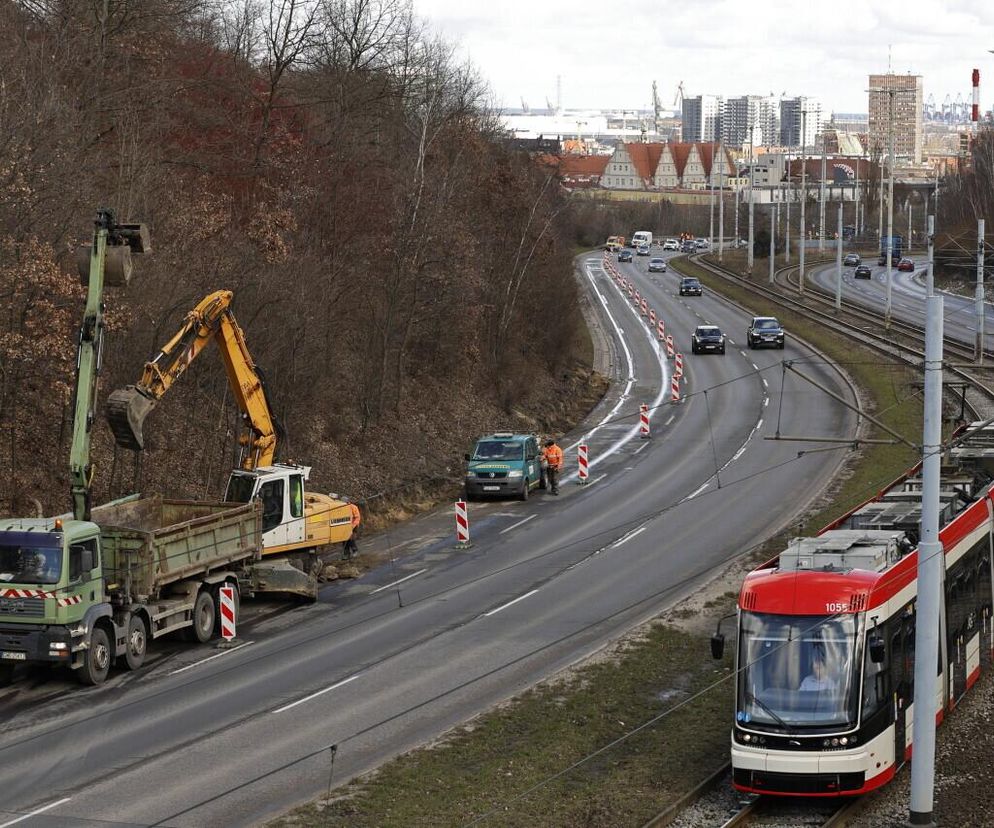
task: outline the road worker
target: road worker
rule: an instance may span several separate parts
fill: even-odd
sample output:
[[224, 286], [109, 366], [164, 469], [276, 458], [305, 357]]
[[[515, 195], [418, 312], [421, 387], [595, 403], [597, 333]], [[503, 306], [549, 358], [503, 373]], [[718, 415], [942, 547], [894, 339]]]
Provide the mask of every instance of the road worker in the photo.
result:
[[553, 495], [558, 495], [559, 491], [558, 488], [559, 476], [563, 461], [563, 454], [562, 450], [556, 443], [554, 439], [550, 439], [546, 441], [543, 455], [547, 465], [548, 484]]
[[358, 549], [356, 543], [356, 538], [359, 527], [361, 523], [361, 513], [358, 506], [347, 497], [343, 497], [342, 501], [348, 506], [351, 519], [351, 532], [350, 536], [345, 542], [343, 546], [343, 555], [346, 561], [350, 561], [358, 555]]

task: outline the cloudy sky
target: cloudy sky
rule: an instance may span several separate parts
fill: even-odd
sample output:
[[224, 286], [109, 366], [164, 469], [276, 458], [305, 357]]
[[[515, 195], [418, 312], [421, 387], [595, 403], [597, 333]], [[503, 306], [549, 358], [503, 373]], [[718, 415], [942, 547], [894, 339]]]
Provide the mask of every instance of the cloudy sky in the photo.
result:
[[556, 98], [556, 76], [562, 75], [562, 104], [569, 108], [647, 108], [653, 79], [657, 81], [664, 107], [671, 107], [678, 82], [683, 81], [686, 95], [711, 94], [811, 95], [820, 99], [826, 112], [866, 112], [867, 74], [887, 71], [889, 43], [893, 72], [923, 74], [926, 99], [931, 93], [940, 105], [947, 94], [961, 93], [969, 102], [971, 69], [981, 69], [981, 103], [989, 110], [994, 97], [994, 9], [994, 0], [771, 0], [765, 3], [736, 0], [573, 0], [569, 2], [525, 0], [414, 0], [416, 13], [460, 48], [489, 82], [498, 105], [519, 108], [521, 98], [537, 109]]

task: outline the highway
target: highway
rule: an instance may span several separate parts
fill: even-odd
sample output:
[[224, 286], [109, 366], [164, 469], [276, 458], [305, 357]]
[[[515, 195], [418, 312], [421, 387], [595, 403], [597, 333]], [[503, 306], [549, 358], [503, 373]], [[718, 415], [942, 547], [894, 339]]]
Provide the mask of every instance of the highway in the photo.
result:
[[[895, 267], [892, 271], [891, 292], [892, 315], [896, 318], [923, 326], [925, 317], [925, 256], [920, 255], [913, 258], [916, 268], [914, 272], [898, 272]], [[843, 298], [883, 313], [886, 306], [886, 266], [877, 266], [877, 257], [865, 257], [863, 263], [871, 267], [872, 275], [870, 279], [854, 279], [854, 267], [843, 267], [842, 294]], [[945, 335], [965, 343], [974, 344], [976, 326], [975, 301], [973, 296], [963, 296], [940, 290], [944, 297]], [[829, 265], [818, 265], [809, 270], [807, 277], [824, 290], [833, 294], [836, 289], [837, 271], [834, 263]], [[994, 305], [985, 302], [985, 348], [991, 348], [994, 332]]]
[[[857, 418], [814, 387], [788, 374], [784, 389], [781, 359], [808, 361], [805, 372], [850, 397], [850, 391], [835, 371], [790, 335], [785, 350], [745, 350], [747, 314], [714, 295], [679, 298], [676, 272], [647, 275], [645, 257], [619, 266], [662, 317], [685, 357], [685, 402], [668, 404], [671, 363], [603, 265], [600, 253], [576, 260], [598, 322], [596, 338], [609, 353], [612, 388], [579, 429], [564, 439], [568, 468], [575, 469], [575, 443], [586, 436], [591, 456], [590, 483], [581, 487], [568, 475], [559, 497], [537, 493], [528, 502], [470, 503], [472, 548], [455, 550], [451, 511], [445, 507], [376, 538], [397, 560], [354, 581], [324, 587], [318, 604], [274, 615], [254, 625], [236, 649], [190, 646], [97, 688], [65, 688], [41, 703], [6, 706], [0, 745], [1, 828], [10, 825], [77, 826], [88, 824], [198, 826], [255, 824], [424, 742], [581, 659], [694, 590], [712, 571], [785, 523], [821, 490], [844, 453], [797, 455], [803, 444], [763, 440], [774, 433], [852, 437]], [[692, 329], [702, 321], [720, 325], [730, 337], [726, 356], [689, 354]], [[651, 439], [638, 437], [639, 404], [653, 405]]]

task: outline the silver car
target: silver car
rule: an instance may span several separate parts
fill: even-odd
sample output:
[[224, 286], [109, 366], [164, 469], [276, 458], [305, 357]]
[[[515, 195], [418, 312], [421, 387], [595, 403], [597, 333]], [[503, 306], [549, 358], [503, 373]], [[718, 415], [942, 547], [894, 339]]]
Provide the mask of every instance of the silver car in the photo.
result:
[[667, 272], [667, 264], [665, 260], [661, 258], [651, 258], [648, 264], [648, 272]]

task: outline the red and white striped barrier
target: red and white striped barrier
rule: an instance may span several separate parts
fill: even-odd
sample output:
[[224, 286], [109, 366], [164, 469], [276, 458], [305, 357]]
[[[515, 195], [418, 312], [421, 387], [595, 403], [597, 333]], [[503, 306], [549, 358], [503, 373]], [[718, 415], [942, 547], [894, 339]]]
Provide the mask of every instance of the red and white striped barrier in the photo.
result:
[[681, 399], [680, 390], [680, 378], [674, 374], [671, 378], [671, 402], [675, 403], [679, 403]]
[[672, 335], [666, 335], [666, 344], [667, 358], [673, 359], [675, 355], [675, 349]]
[[628, 281], [627, 288], [628, 294], [630, 298], [634, 296], [634, 290], [633, 285], [629, 282]]
[[579, 484], [586, 484], [589, 475], [588, 466], [588, 445], [581, 442], [578, 446], [578, 480]]
[[650, 326], [654, 326], [656, 323], [656, 313], [654, 309], [650, 307], [649, 312], [649, 320]]
[[19, 589], [13, 588], [8, 588], [4, 589], [0, 589], [0, 597], [5, 598], [41, 598], [43, 599], [52, 598], [56, 600], [57, 606], [62, 608], [75, 605], [81, 603], [82, 599], [82, 595], [74, 595], [62, 597], [57, 597], [56, 592], [49, 592], [42, 590]]
[[645, 439], [650, 437], [649, 410], [649, 406], [644, 403], [640, 405], [640, 438]]
[[641, 315], [644, 317], [648, 316], [648, 307], [647, 302], [644, 297], [641, 302]]
[[466, 501], [459, 500], [455, 502], [455, 511], [457, 543], [462, 546], [468, 546], [470, 540], [468, 514], [467, 505]]
[[660, 342], [665, 342], [666, 338], [664, 321], [660, 319], [657, 324], [657, 337]]
[[229, 584], [225, 584], [219, 588], [219, 600], [221, 635], [225, 641], [232, 641], [236, 636], [235, 587]]
[[674, 376], [682, 378], [683, 374], [683, 357], [681, 353], [676, 353], [674, 358], [675, 362], [674, 367]]
[[634, 301], [637, 306], [642, 300], [641, 296], [639, 292], [640, 291], [635, 290], [634, 293]]

